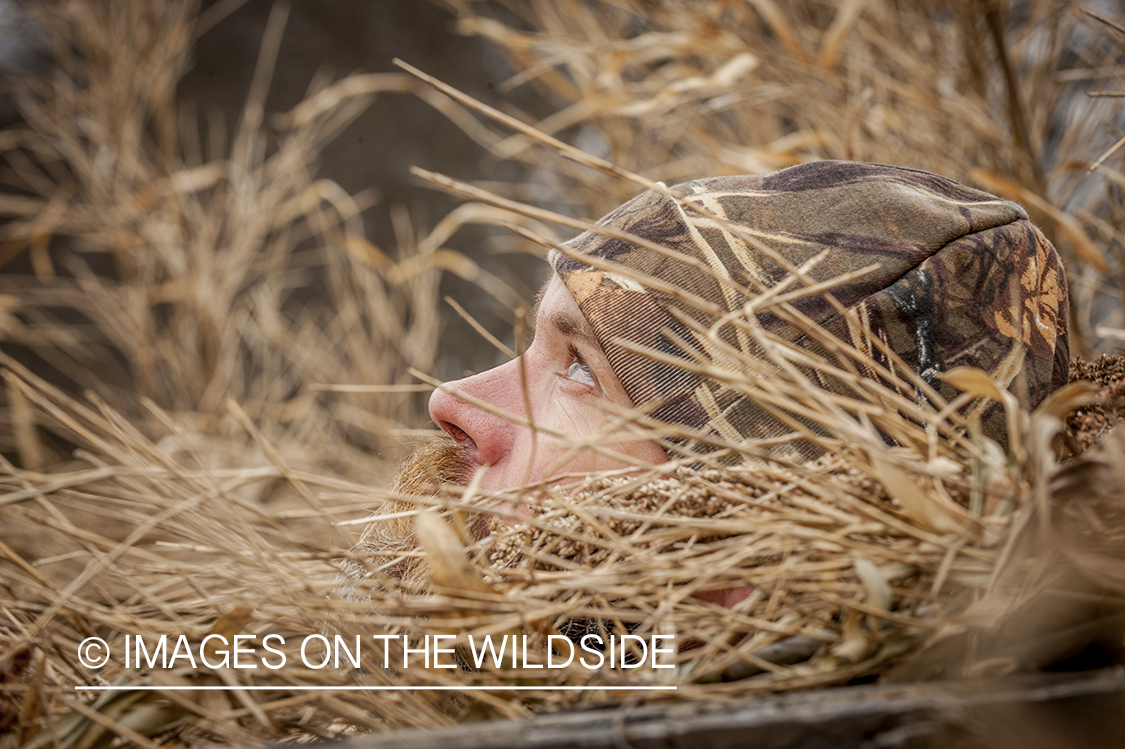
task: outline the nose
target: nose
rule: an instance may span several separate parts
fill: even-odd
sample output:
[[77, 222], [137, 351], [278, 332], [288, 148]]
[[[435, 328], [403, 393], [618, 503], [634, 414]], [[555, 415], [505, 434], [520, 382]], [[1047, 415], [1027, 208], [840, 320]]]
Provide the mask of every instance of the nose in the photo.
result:
[[[503, 417], [502, 412], [524, 417], [523, 399], [519, 395], [518, 359], [490, 370], [459, 380], [449, 382], [433, 392], [429, 401], [429, 413], [434, 422], [455, 441], [469, 449], [469, 456], [480, 465], [490, 466], [499, 464], [511, 451], [517, 427]], [[487, 404], [500, 413], [495, 413], [460, 397], [458, 393], [482, 404]]]

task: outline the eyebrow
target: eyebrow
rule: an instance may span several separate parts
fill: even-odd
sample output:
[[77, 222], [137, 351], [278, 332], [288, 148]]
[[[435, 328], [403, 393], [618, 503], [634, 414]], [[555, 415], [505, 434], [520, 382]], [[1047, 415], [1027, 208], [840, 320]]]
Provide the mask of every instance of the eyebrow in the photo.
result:
[[[586, 317], [578, 317], [561, 312], [557, 312], [550, 316], [550, 324], [561, 334], [567, 337], [576, 338], [586, 344], [602, 352], [602, 347]], [[530, 338], [534, 337], [539, 321], [539, 310], [547, 289], [548, 283], [543, 283], [537, 292], [534, 304], [526, 318], [529, 324]]]
[[550, 315], [549, 323], [561, 334], [568, 337], [577, 338], [587, 345], [595, 348], [600, 351], [601, 345], [588, 321], [584, 318], [560, 312]]

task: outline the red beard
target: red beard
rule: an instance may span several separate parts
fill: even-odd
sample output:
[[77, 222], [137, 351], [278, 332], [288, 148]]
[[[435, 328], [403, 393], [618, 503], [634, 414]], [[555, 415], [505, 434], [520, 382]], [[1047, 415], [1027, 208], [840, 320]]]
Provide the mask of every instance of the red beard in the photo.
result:
[[436, 438], [421, 444], [408, 456], [390, 487], [390, 491], [399, 495], [435, 495], [453, 486], [464, 486], [472, 476], [472, 470], [465, 449], [446, 438]]
[[385, 590], [393, 585], [416, 591], [425, 585], [427, 575], [424, 561], [413, 553], [419, 548], [413, 532], [413, 514], [380, 521], [380, 516], [405, 513], [418, 508], [418, 504], [406, 498], [413, 496], [437, 496], [458, 493], [472, 476], [471, 466], [464, 449], [448, 439], [438, 438], [421, 444], [407, 457], [388, 490], [396, 497], [374, 515], [340, 571], [337, 595], [347, 601], [370, 597], [363, 588], [377, 587]]

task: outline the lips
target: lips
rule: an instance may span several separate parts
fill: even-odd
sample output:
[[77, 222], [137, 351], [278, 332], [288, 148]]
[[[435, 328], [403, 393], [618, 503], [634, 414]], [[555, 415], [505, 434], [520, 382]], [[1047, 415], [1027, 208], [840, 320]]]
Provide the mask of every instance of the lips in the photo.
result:
[[754, 590], [754, 586], [738, 586], [738, 587], [709, 590], [696, 592], [693, 597], [702, 601], [719, 605], [726, 608], [731, 608], [750, 597]]

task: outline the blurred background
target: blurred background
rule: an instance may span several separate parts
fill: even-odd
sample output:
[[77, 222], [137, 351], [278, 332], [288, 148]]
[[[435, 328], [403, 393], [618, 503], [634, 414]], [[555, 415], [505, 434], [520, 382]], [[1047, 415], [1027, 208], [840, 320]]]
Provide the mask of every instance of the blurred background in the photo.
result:
[[[223, 434], [229, 394], [275, 439], [381, 474], [428, 425], [425, 386], [414, 371], [445, 380], [490, 367], [506, 358], [466, 317], [514, 348], [513, 326], [545, 277], [544, 249], [524, 234], [563, 239], [574, 233], [487, 203], [506, 198], [569, 216], [596, 218], [639, 191], [635, 184], [577, 164], [410, 76], [391, 62], [396, 56], [505, 114], [631, 171], [670, 183], [707, 175], [769, 171], [820, 158], [878, 161], [934, 171], [1021, 202], [1055, 242], [1071, 274], [1073, 353], [1089, 357], [1116, 348], [1122, 340], [1123, 134], [1125, 23], [1115, 2], [952, 0], [948, 2], [717, 0], [433, 0], [114, 0], [5, 1], [0, 6], [0, 53], [6, 81], [0, 107], [0, 347], [67, 393], [93, 392], [157, 437], [165, 432], [146, 403], [176, 415], [193, 434]], [[67, 460], [78, 441], [63, 425], [31, 415], [9, 387], [0, 419], [0, 451], [17, 465], [40, 468]], [[472, 201], [452, 196], [410, 173], [411, 167], [440, 172], [494, 195]]]

